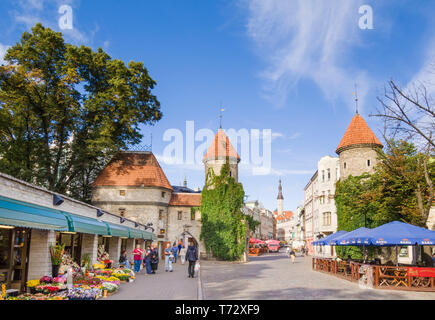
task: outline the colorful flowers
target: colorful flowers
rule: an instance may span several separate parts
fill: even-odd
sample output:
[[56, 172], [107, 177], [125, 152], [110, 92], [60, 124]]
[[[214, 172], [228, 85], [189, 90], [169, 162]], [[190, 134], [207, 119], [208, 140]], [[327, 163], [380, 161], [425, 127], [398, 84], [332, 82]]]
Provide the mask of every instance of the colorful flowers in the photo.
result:
[[102, 292], [101, 288], [74, 288], [68, 290], [67, 296], [69, 300], [95, 300], [102, 296]]
[[114, 292], [118, 290], [119, 286], [113, 283], [109, 282], [103, 282], [102, 288], [103, 290], [107, 290], [110, 293]]
[[33, 288], [39, 285], [40, 284], [40, 280], [30, 280], [26, 282], [26, 286], [30, 288]]
[[53, 279], [49, 276], [43, 276], [39, 281], [42, 283], [52, 283]]

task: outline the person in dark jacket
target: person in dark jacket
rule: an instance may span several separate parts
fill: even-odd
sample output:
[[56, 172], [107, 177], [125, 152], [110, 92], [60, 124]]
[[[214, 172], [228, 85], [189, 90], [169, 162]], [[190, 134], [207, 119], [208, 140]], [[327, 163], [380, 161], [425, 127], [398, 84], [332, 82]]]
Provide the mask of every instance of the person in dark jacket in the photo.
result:
[[149, 246], [146, 248], [144, 260], [144, 266], [145, 264], [147, 274], [152, 274], [151, 262], [152, 258], [152, 254], [151, 247]]
[[158, 267], [159, 257], [158, 249], [156, 248], [155, 244], [152, 244], [151, 247], [151, 264], [152, 274], [155, 274]]
[[198, 259], [198, 252], [196, 247], [191, 243], [190, 242], [186, 253], [186, 259], [189, 263], [188, 270], [188, 277], [190, 278], [194, 278], [194, 269], [196, 262]]

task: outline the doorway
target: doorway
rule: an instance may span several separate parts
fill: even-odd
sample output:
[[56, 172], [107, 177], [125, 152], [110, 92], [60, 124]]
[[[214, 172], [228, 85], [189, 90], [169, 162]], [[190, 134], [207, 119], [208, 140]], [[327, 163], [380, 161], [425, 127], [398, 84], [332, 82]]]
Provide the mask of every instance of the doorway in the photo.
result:
[[0, 228], [0, 282], [6, 284], [7, 288], [16, 289], [20, 291], [24, 291], [25, 286], [27, 279], [29, 250], [30, 244], [30, 234], [31, 230], [27, 228], [15, 228], [12, 227], [8, 228]]

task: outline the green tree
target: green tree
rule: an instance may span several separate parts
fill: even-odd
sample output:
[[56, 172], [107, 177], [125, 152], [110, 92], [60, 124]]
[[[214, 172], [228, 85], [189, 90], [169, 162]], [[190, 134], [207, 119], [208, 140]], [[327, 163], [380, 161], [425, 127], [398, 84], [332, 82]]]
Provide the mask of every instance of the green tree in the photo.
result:
[[0, 170], [23, 180], [41, 185], [59, 193], [67, 193], [86, 201], [90, 200], [90, 184], [108, 160], [119, 150], [131, 144], [138, 144], [142, 137], [139, 130], [140, 124], [152, 124], [161, 119], [160, 104], [157, 99], [151, 92], [156, 83], [149, 75], [142, 62], [130, 61], [127, 66], [122, 60], [113, 59], [100, 48], [96, 52], [85, 46], [78, 47], [64, 42], [62, 34], [44, 27], [39, 23], [32, 28], [32, 33], [24, 32], [19, 43], [7, 50], [5, 57], [6, 65], [0, 67]]
[[202, 191], [201, 206], [201, 217], [202, 225], [200, 239], [204, 241], [207, 252], [220, 259], [227, 260], [239, 260], [247, 248], [245, 242], [246, 234], [246, 225], [244, 221], [246, 218], [242, 212], [244, 193], [242, 184], [236, 182], [234, 178], [230, 176], [228, 163], [223, 166], [219, 175], [215, 175], [212, 169], [207, 172], [206, 183]]

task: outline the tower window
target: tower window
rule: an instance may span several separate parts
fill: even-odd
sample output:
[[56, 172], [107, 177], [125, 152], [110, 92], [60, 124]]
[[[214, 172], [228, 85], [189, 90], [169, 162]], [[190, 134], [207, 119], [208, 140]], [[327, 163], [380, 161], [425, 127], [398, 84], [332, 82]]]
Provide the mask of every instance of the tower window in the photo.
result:
[[346, 162], [344, 162], [344, 169], [346, 169]]
[[159, 220], [163, 220], [163, 210], [159, 210]]
[[325, 182], [325, 173], [323, 169], [322, 172], [322, 182]]
[[182, 211], [178, 211], [178, 220], [182, 220]]
[[119, 211], [121, 217], [125, 217], [126, 211], [126, 209], [124, 208], [120, 208]]
[[162, 192], [161, 194], [163, 199], [165, 196], [165, 192]]
[[370, 160], [367, 160], [367, 166], [370, 167], [371, 163], [370, 164]]
[[120, 196], [125, 196], [125, 190], [120, 190], [119, 192]]
[[191, 220], [195, 220], [195, 211], [193, 210], [191, 210]]
[[330, 181], [331, 177], [330, 169], [328, 167], [327, 172], [328, 181]]

